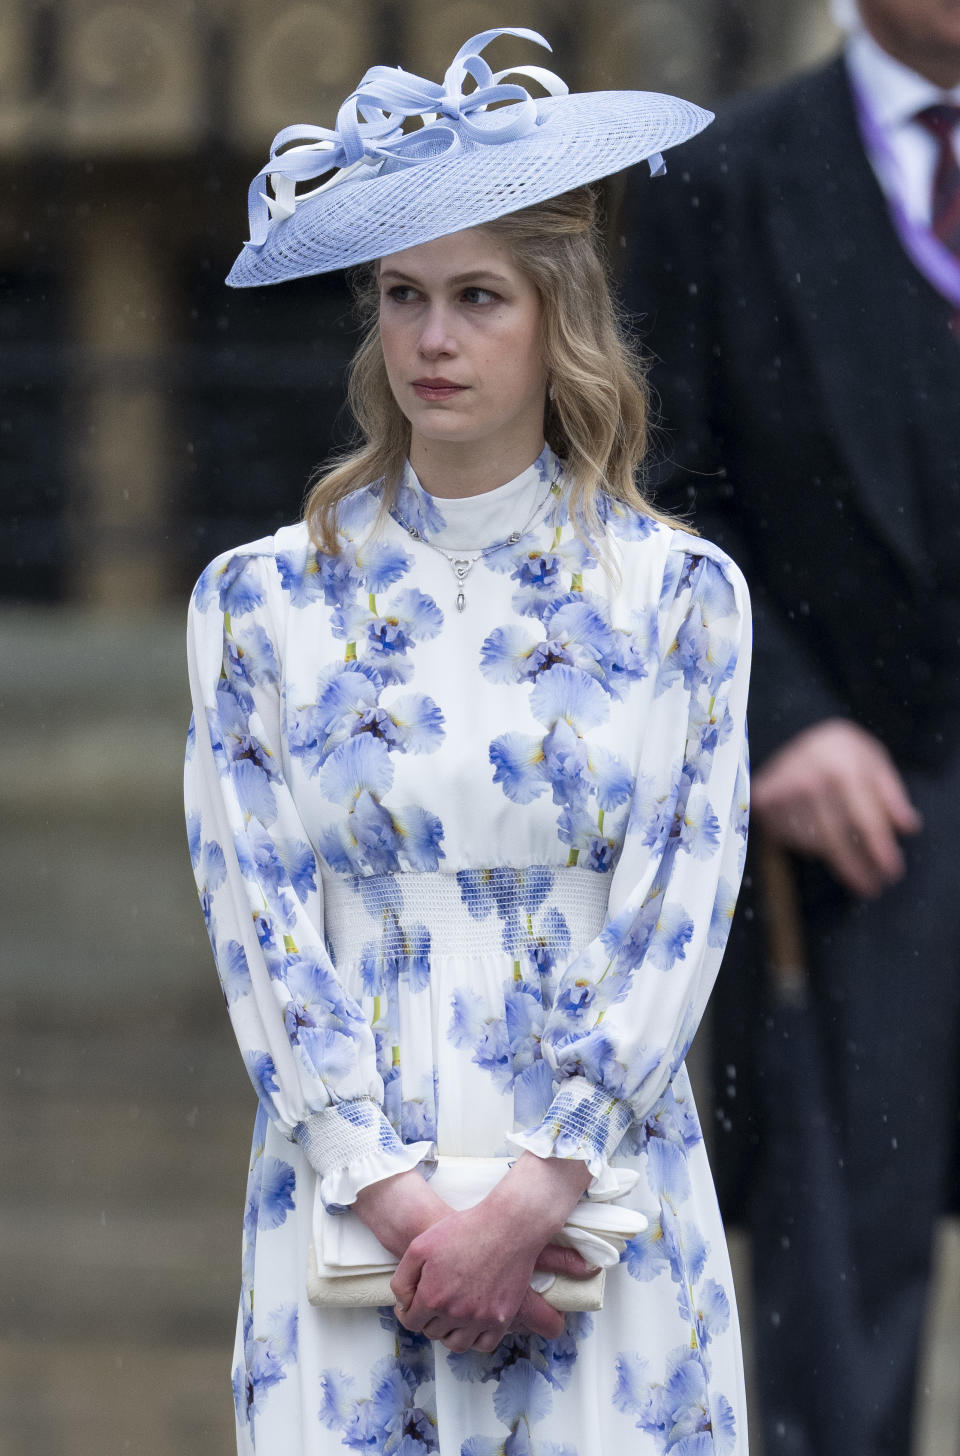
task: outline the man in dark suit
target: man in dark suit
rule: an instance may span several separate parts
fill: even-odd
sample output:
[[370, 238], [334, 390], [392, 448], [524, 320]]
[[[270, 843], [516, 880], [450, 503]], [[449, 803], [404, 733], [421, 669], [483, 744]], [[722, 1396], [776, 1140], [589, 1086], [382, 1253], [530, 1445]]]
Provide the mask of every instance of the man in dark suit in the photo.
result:
[[[754, 593], [756, 647], [751, 709], [755, 830], [795, 857], [811, 996], [803, 1032], [822, 1071], [819, 1110], [794, 1081], [789, 1021], [766, 1002], [756, 973], [761, 906], [748, 900], [721, 985], [717, 1018], [720, 1128], [738, 1127], [759, 1153], [745, 1162], [743, 1138], [717, 1133], [717, 1175], [751, 1227], [764, 1456], [906, 1456], [934, 1225], [956, 1170], [960, 1034], [960, 112], [960, 7], [955, 0], [861, 0], [842, 56], [772, 92], [736, 102], [675, 160], [666, 181], [630, 191], [623, 220], [625, 302], [642, 320], [668, 437], [657, 497], [725, 546], [744, 568]], [[801, 1151], [811, 1133], [823, 1136], [819, 1166]]]

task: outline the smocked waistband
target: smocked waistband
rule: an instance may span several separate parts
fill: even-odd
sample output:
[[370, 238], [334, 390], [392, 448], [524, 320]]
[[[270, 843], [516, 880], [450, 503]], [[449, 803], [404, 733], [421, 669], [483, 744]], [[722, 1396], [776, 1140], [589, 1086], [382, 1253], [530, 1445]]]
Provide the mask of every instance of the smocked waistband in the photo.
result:
[[579, 952], [601, 931], [606, 918], [611, 875], [576, 868], [536, 866], [465, 870], [457, 873], [404, 873], [365, 877], [325, 873], [323, 879], [325, 930], [336, 963], [342, 965], [370, 958], [507, 955], [518, 961], [566, 958]]

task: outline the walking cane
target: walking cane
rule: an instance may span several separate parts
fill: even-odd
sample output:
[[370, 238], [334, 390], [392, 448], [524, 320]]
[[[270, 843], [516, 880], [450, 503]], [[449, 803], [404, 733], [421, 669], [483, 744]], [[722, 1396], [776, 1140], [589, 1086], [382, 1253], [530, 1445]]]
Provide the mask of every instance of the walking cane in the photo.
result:
[[[856, 1429], [856, 1411], [866, 1389], [859, 1331], [856, 1270], [853, 1260], [843, 1154], [820, 1018], [821, 1010], [814, 999], [794, 864], [789, 853], [760, 829], [760, 865], [769, 997], [759, 1061], [764, 1070], [762, 1091], [765, 1153], [761, 1178], [765, 1186], [764, 1209], [780, 1232], [780, 1251], [763, 1271], [773, 1308], [794, 1324], [793, 1335], [816, 1343], [820, 1360], [829, 1363], [834, 1381], [848, 1390], [850, 1429]], [[836, 1431], [821, 1431], [823, 1450], [835, 1450]]]

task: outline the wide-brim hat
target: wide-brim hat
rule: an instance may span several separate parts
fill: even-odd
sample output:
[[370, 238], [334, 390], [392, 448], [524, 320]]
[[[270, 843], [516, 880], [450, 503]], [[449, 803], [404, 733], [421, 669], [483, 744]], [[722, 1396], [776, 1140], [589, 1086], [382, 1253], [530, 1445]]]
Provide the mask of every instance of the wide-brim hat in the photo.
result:
[[[495, 37], [509, 33], [551, 48], [538, 33], [520, 28], [500, 28], [472, 37], [458, 52], [440, 85], [395, 68], [373, 67], [339, 110], [336, 130], [298, 124], [283, 129], [273, 141], [270, 160], [250, 185], [250, 235], [226, 280], [233, 288], [265, 285], [361, 264], [496, 219], [647, 160], [653, 173], [664, 170], [661, 153], [698, 133], [713, 119], [712, 113], [680, 98], [655, 92], [607, 91], [571, 94], [556, 75], [537, 66], [524, 66], [494, 74], [479, 53]], [[521, 75], [538, 83], [551, 94], [535, 100], [523, 86], [503, 80]], [[297, 185], [333, 172], [327, 181], [305, 193], [297, 193]], [[468, 75], [476, 86], [463, 92]]]

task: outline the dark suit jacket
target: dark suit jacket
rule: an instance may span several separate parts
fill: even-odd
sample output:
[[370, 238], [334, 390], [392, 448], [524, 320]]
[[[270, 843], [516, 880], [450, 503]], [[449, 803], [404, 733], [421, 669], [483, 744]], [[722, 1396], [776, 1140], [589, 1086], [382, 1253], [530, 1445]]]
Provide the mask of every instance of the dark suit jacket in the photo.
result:
[[[960, 737], [960, 341], [949, 331], [950, 307], [914, 269], [902, 249], [860, 140], [844, 63], [839, 60], [768, 93], [732, 103], [701, 137], [670, 154], [665, 180], [631, 179], [621, 218], [624, 297], [656, 359], [652, 374], [666, 434], [655, 483], [659, 504], [688, 512], [700, 531], [724, 545], [744, 569], [754, 596], [755, 653], [750, 710], [751, 750], [756, 765], [803, 727], [836, 714], [852, 717], [884, 741], [901, 767], [935, 768]], [[726, 1133], [714, 1162], [726, 1216], [737, 1217], [752, 1179], [753, 1151], [763, 1140], [762, 1050], [763, 956], [751, 861], [714, 1010], [715, 1110]], [[844, 892], [813, 864], [802, 868], [804, 902], [818, 925]]]
[[757, 648], [750, 727], [756, 762], [801, 728], [834, 713], [850, 716], [882, 738], [900, 764], [935, 764], [956, 735], [960, 621], [960, 342], [949, 330], [950, 307], [913, 268], [900, 245], [861, 143], [844, 63], [839, 59], [772, 92], [736, 102], [700, 137], [670, 155], [666, 179], [631, 181], [621, 222], [625, 300], [658, 360], [653, 375], [667, 432], [658, 499], [670, 508], [693, 506], [692, 520], [739, 559], [754, 593]]

